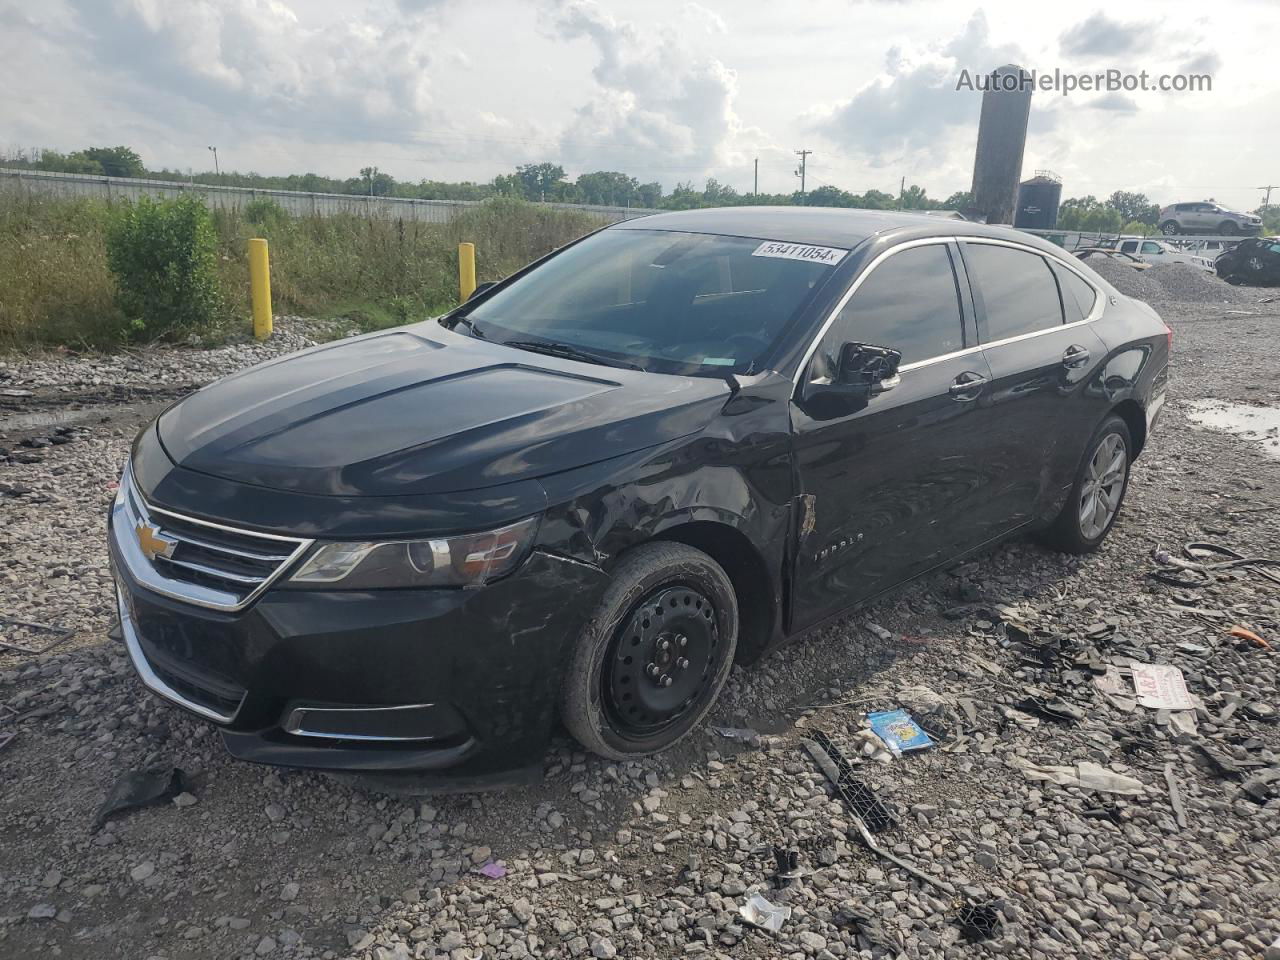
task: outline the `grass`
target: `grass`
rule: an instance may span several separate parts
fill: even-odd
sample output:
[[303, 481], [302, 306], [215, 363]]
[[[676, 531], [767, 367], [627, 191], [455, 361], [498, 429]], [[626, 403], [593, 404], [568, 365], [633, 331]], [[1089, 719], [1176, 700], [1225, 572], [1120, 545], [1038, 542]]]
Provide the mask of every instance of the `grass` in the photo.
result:
[[[274, 313], [348, 319], [361, 329], [379, 329], [442, 313], [457, 303], [457, 245], [462, 239], [476, 243], [478, 279], [496, 280], [600, 224], [583, 212], [550, 209], [521, 201], [495, 200], [465, 211], [446, 224], [371, 220], [356, 216], [291, 218], [269, 201], [258, 201], [239, 211], [216, 211], [219, 287], [225, 307], [224, 327], [216, 330], [174, 330], [170, 337], [219, 339], [249, 327], [247, 240], [258, 235], [269, 240]], [[130, 337], [130, 329], [118, 307], [115, 281], [107, 264], [106, 233], [116, 207], [106, 201], [35, 194], [0, 189], [0, 349], [27, 349], [52, 346], [112, 349]]]

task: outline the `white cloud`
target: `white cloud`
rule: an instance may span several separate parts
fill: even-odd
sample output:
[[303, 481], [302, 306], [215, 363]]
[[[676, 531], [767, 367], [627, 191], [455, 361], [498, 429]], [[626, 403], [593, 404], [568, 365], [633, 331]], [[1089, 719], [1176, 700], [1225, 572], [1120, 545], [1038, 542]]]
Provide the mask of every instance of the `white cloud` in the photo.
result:
[[101, 68], [165, 95], [177, 97], [221, 113], [235, 113], [245, 126], [276, 130], [290, 128], [316, 136], [395, 141], [411, 139], [430, 116], [434, 107], [430, 86], [432, 28], [418, 17], [385, 16], [380, 21], [347, 19], [320, 27], [303, 26], [294, 10], [277, 0], [187, 0], [181, 3], [161, 3], [154, 0], [73, 0], [83, 45]]
[[[561, 139], [563, 160], [571, 166], [593, 165], [591, 158], [603, 156], [614, 158], [610, 166], [641, 172], [646, 169], [700, 175], [728, 159], [741, 126], [733, 105], [737, 94], [737, 74], [718, 59], [698, 53], [673, 26], [641, 29], [636, 23], [614, 17], [593, 0], [559, 0], [547, 16], [546, 29], [561, 41], [589, 40], [599, 57], [590, 73], [599, 89], [577, 108]], [[694, 23], [718, 31], [724, 27], [723, 21], [709, 10], [691, 2], [684, 12]]]
[[991, 44], [985, 14], [976, 12], [958, 35], [943, 43], [921, 48], [894, 45], [886, 54], [884, 71], [859, 89], [849, 100], [815, 112], [810, 118], [813, 128], [841, 147], [850, 148], [873, 166], [896, 162], [906, 154], [926, 163], [944, 156], [953, 149], [949, 134], [961, 129], [972, 140], [982, 97], [976, 91], [955, 89], [963, 69], [973, 75], [989, 73], [995, 67], [1022, 60], [1023, 55], [1016, 47]]
[[1060, 50], [1066, 55], [1079, 57], [1108, 58], [1138, 53], [1149, 49], [1155, 41], [1158, 26], [1151, 22], [1122, 22], [1111, 18], [1099, 11], [1063, 33], [1060, 38]]

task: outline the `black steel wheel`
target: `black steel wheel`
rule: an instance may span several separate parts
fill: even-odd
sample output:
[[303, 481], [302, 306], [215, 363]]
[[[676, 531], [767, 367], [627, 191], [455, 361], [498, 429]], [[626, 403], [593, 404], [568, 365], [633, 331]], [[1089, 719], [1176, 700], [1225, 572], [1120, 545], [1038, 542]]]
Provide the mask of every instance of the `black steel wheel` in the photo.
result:
[[687, 734], [714, 704], [732, 666], [738, 628], [738, 606], [732, 585], [723, 570], [706, 554], [680, 543], [655, 542], [635, 548], [622, 559], [570, 662], [561, 697], [561, 714], [571, 733], [589, 750], [615, 760], [663, 751]]
[[678, 721], [700, 699], [711, 679], [719, 638], [719, 624], [713, 602], [695, 588], [681, 585], [659, 587], [638, 604], [627, 622], [615, 632], [607, 671], [602, 671], [602, 700], [617, 730], [624, 736], [645, 738]]

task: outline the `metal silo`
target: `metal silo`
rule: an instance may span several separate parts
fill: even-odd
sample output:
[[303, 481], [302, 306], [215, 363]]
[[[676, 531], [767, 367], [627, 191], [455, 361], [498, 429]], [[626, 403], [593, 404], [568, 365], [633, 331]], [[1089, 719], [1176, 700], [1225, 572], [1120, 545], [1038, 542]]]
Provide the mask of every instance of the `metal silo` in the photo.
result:
[[977, 142], [972, 189], [975, 211], [989, 223], [1012, 223], [1024, 152], [1032, 89], [1030, 76], [1018, 65], [1005, 65], [994, 70], [985, 80], [989, 85], [984, 93]]
[[1014, 226], [1019, 228], [1048, 230], [1056, 227], [1058, 211], [1061, 197], [1062, 185], [1061, 179], [1049, 171], [1038, 170], [1034, 177], [1023, 182], [1018, 187]]

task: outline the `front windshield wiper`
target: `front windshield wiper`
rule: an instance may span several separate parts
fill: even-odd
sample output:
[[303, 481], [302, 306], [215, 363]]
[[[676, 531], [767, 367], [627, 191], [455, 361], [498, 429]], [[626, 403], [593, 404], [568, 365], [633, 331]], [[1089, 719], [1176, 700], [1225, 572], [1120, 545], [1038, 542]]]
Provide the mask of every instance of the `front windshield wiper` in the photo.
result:
[[454, 328], [460, 325], [464, 326], [470, 331], [472, 336], [478, 339], [487, 340], [487, 335], [477, 327], [475, 323], [466, 315], [453, 317], [453, 324]]
[[501, 341], [504, 345], [562, 358], [635, 370], [644, 372], [644, 368], [638, 364], [597, 354], [563, 343], [517, 339]]

